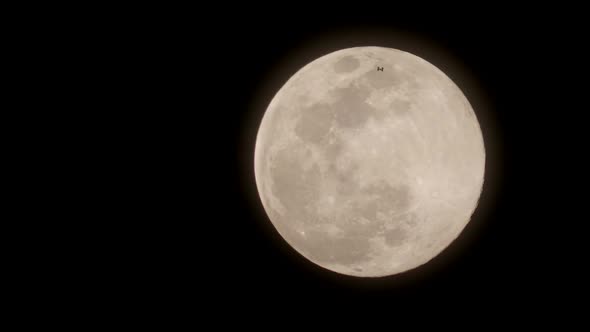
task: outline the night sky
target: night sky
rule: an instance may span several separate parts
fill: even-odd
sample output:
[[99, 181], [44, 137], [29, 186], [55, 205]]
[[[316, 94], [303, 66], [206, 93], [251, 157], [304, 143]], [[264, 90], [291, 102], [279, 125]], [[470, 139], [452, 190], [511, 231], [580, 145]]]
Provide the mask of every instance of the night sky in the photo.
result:
[[[588, 67], [582, 64], [580, 21], [568, 10], [497, 8], [443, 8], [426, 12], [389, 5], [368, 4], [348, 11], [311, 10], [292, 4], [296, 8], [280, 5], [269, 12], [248, 7], [161, 13], [144, 18], [138, 13], [120, 36], [120, 47], [131, 51], [124, 57], [135, 83], [127, 85], [133, 97], [120, 127], [131, 128], [123, 157], [132, 164], [125, 170], [133, 180], [132, 211], [122, 219], [121, 239], [129, 242], [118, 261], [128, 289], [147, 302], [161, 299], [179, 306], [205, 302], [210, 309], [231, 312], [277, 310], [325, 310], [333, 314], [338, 306], [396, 308], [449, 308], [451, 301], [473, 309], [499, 301], [501, 308], [517, 311], [521, 305], [543, 307], [565, 302], [582, 261], [573, 257], [583, 251], [573, 237], [585, 221], [573, 211], [584, 196], [575, 194], [585, 165], [575, 160], [585, 150], [582, 114], [588, 107], [576, 104], [577, 97], [587, 95], [575, 79]], [[254, 181], [253, 156], [257, 126], [269, 101], [287, 79], [304, 65], [318, 57], [341, 48], [368, 45], [398, 48], [419, 55], [440, 68], [458, 84], [473, 106], [482, 127], [486, 149], [486, 178], [480, 206], [461, 237], [430, 263], [399, 275], [375, 279], [347, 277], [322, 269], [296, 253], [273, 228], [260, 203]]]

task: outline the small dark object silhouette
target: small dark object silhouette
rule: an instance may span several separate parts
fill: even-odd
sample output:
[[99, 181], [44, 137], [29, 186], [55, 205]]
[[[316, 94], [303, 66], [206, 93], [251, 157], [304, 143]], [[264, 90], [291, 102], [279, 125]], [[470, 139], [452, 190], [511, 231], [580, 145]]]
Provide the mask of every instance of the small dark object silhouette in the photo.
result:
[[384, 71], [384, 67], [377, 67], [377, 71]]

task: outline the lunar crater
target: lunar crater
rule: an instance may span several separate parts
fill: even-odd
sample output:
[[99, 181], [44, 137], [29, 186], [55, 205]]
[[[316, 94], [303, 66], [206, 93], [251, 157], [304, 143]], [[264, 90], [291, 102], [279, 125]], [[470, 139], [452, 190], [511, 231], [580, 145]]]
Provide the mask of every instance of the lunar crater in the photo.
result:
[[352, 56], [345, 56], [336, 62], [334, 66], [334, 70], [338, 73], [346, 73], [351, 72], [357, 69], [360, 65], [360, 61], [356, 58]]

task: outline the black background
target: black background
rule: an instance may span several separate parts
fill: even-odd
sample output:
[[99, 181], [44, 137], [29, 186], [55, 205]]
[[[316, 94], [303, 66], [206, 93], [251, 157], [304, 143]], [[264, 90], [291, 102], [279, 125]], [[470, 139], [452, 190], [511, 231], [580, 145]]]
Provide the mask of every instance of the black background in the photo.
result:
[[[543, 309], [567, 303], [565, 298], [580, 291], [571, 287], [578, 278], [580, 243], [573, 239], [584, 220], [573, 212], [581, 197], [573, 193], [584, 165], [573, 157], [583, 153], [583, 107], [575, 102], [584, 91], [577, 78], [585, 68], [582, 64], [583, 23], [574, 9], [536, 8], [434, 8], [430, 11], [367, 3], [345, 10], [300, 6], [269, 8], [238, 7], [157, 13], [144, 17], [137, 13], [116, 35], [117, 53], [106, 52], [123, 70], [115, 84], [129, 103], [112, 111], [114, 121], [125, 137], [118, 148], [122, 161], [116, 171], [123, 176], [126, 189], [116, 189], [119, 206], [129, 212], [118, 216], [114, 228], [123, 249], [116, 254], [116, 272], [108, 277], [136, 301], [157, 302], [157, 298], [171, 305], [190, 308], [199, 303], [227, 312], [264, 312], [268, 309], [289, 312], [294, 308], [335, 312], [342, 306], [359, 309], [378, 307], [389, 310], [405, 307], [414, 310], [464, 308], [479, 310], [485, 306], [517, 312], [524, 306]], [[272, 227], [258, 198], [253, 171], [253, 153], [257, 127], [270, 100], [290, 75], [315, 58], [341, 48], [367, 45], [394, 47], [419, 55], [443, 70], [460, 86], [474, 107], [482, 126], [487, 153], [485, 186], [480, 207], [460, 238], [430, 263], [400, 275], [374, 279], [355, 278], [333, 273], [314, 265], [291, 249]]]

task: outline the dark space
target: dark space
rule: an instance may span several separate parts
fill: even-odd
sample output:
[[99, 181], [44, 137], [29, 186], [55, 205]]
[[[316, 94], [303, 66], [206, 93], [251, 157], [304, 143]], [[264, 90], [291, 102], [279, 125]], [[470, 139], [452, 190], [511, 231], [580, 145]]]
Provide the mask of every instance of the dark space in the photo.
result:
[[[583, 197], [574, 193], [584, 166], [575, 159], [585, 150], [582, 114], [588, 106], [576, 105], [576, 98], [585, 93], [575, 78], [582, 69], [582, 22], [571, 9], [491, 8], [434, 9], [428, 13], [395, 6], [368, 4], [347, 12], [278, 8], [269, 12], [248, 8], [153, 12], [148, 16], [135, 15], [136, 20], [117, 35], [121, 54], [109, 54], [124, 61], [125, 74], [134, 79], [120, 78], [121, 93], [132, 95], [128, 104], [112, 111], [123, 132], [131, 128], [120, 149], [126, 188], [115, 193], [125, 211], [112, 222], [117, 243], [124, 248], [115, 255], [105, 279], [119, 290], [116, 294], [136, 303], [167, 303], [181, 312], [191, 312], [201, 305], [214, 312], [266, 314], [269, 310], [306, 316], [314, 313], [337, 314], [342, 306], [352, 311], [438, 310], [461, 313], [468, 310], [491, 315], [492, 309], [517, 316], [523, 306], [550, 311], [571, 296], [582, 292], [573, 286], [580, 278], [582, 243], [574, 239], [583, 219], [574, 212]], [[302, 66], [325, 53], [362, 44], [399, 48], [424, 57], [447, 73], [462, 88], [480, 120], [487, 151], [486, 178], [480, 207], [459, 239], [428, 264], [399, 275], [375, 279], [353, 278], [324, 270], [294, 252], [273, 228], [258, 198], [253, 171], [253, 153], [257, 127], [269, 101], [285, 81]]]

